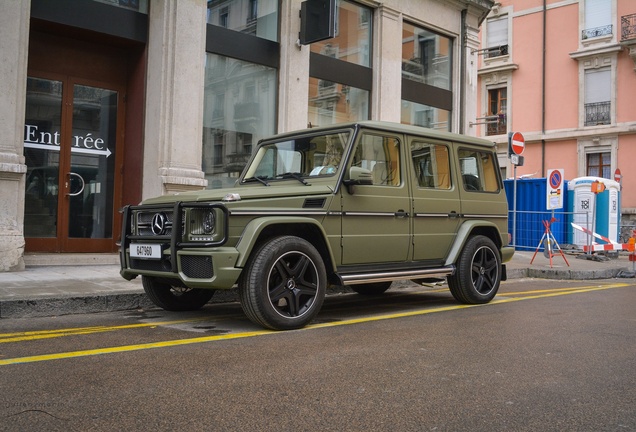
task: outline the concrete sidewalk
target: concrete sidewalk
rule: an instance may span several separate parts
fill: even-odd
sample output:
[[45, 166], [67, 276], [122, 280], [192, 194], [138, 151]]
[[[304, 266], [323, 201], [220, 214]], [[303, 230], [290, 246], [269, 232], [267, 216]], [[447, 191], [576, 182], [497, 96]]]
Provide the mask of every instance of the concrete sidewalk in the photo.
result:
[[[119, 274], [116, 255], [111, 255], [100, 262], [71, 265], [46, 265], [56, 264], [55, 260], [44, 257], [39, 260], [29, 260], [25, 271], [0, 273], [0, 318], [18, 318], [51, 316], [68, 314], [156, 308], [145, 296], [140, 277], [132, 281], [125, 281]], [[566, 254], [568, 265], [560, 255], [553, 257], [551, 267], [549, 259], [538, 253], [530, 265], [534, 252], [517, 251], [512, 261], [507, 264], [508, 279], [532, 278], [571, 279], [587, 280], [592, 279], [609, 279], [617, 277], [634, 277], [634, 263], [630, 262], [627, 255], [600, 261], [596, 260], [581, 259], [571, 254]], [[211, 302], [237, 301], [237, 296], [234, 290], [224, 292], [217, 292]], [[105, 260], [109, 264], [102, 264]]]

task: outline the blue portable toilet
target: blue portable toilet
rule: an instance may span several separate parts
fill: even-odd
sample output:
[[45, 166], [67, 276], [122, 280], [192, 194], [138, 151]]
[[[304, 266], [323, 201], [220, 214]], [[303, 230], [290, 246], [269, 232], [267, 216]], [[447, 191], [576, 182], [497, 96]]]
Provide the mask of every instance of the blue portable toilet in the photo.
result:
[[[613, 241], [618, 241], [620, 221], [620, 184], [614, 180], [591, 176], [587, 176], [574, 179], [568, 182], [568, 210], [571, 214], [571, 221], [578, 225]], [[589, 242], [606, 243], [598, 239], [590, 239], [588, 234], [573, 228], [570, 235], [570, 242], [581, 247], [585, 246]], [[595, 193], [591, 191], [592, 184], [595, 180], [605, 184], [606, 190], [601, 193]]]

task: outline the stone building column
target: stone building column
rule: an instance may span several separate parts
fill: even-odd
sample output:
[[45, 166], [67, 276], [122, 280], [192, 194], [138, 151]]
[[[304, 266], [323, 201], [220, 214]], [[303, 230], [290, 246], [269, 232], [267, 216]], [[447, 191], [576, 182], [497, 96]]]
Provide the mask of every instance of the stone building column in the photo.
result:
[[377, 13], [374, 47], [377, 47], [378, 54], [373, 56], [373, 65], [374, 74], [371, 106], [372, 106], [371, 119], [400, 123], [401, 103], [401, 74], [402, 21], [401, 12], [385, 6], [380, 6]]
[[310, 45], [299, 46], [300, 18], [301, 0], [282, 0], [280, 12], [280, 40], [281, 53], [280, 58], [279, 82], [278, 123], [278, 133], [307, 128], [308, 115], [309, 81], [309, 65]]
[[30, 0], [2, 2], [0, 16], [0, 91], [1, 98], [0, 109], [0, 171], [0, 271], [17, 271], [25, 269], [23, 256], [25, 244], [23, 227], [24, 219], [24, 205], [26, 165], [23, 154], [23, 140], [25, 116], [25, 103], [30, 15]]
[[149, 9], [149, 29], [144, 148], [143, 198], [175, 192], [201, 189], [207, 185], [202, 168], [202, 147], [205, 45], [206, 33], [206, 2], [199, 0], [152, 0]]

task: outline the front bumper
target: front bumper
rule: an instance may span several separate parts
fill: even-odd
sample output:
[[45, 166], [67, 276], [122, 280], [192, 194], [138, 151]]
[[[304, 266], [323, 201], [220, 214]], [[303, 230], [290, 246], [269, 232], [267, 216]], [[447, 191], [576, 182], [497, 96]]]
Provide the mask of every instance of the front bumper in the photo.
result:
[[[227, 209], [220, 203], [205, 204], [177, 202], [173, 204], [133, 206], [127, 206], [122, 209], [123, 218], [120, 251], [120, 273], [123, 278], [130, 280], [141, 275], [167, 280], [174, 285], [197, 288], [231, 289], [237, 281], [242, 269], [235, 267], [239, 256], [238, 250], [233, 247], [224, 246], [227, 240], [228, 224]], [[224, 226], [220, 229], [222, 235], [209, 241], [195, 242], [184, 240], [185, 216], [187, 209], [202, 207], [213, 208], [224, 213]], [[135, 212], [150, 214], [154, 212], [162, 212], [171, 222], [171, 231], [159, 235], [140, 233], [138, 227], [133, 227], [137, 222], [132, 223]], [[130, 245], [137, 242], [161, 247], [161, 256], [154, 259], [130, 257]]]

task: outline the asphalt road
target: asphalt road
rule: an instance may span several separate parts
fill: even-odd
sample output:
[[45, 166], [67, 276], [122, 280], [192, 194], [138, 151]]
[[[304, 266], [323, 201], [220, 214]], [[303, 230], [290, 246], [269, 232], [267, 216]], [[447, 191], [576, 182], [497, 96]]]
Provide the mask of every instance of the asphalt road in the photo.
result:
[[302, 431], [636, 431], [636, 285], [626, 280], [586, 281], [516, 280], [504, 283], [494, 303], [470, 308], [456, 303], [446, 289], [431, 288], [391, 290], [383, 297], [365, 298], [351, 293], [329, 297], [315, 324], [301, 331], [266, 332], [248, 322], [237, 304], [212, 305], [196, 313], [172, 313], [156, 310], [80, 315], [51, 318], [0, 319], [0, 431], [119, 431], [123, 430]]

